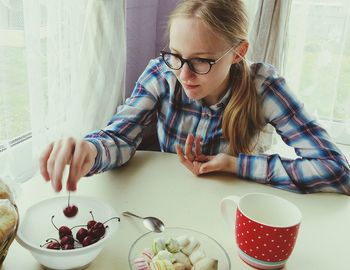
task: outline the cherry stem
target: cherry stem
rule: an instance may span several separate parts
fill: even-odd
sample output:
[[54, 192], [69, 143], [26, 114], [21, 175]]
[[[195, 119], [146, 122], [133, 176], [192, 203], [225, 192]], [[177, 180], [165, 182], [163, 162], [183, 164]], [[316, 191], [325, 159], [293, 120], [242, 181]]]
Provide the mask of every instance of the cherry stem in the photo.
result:
[[120, 222], [120, 218], [118, 217], [113, 217], [107, 220], [102, 224], [104, 224], [113, 219], [117, 219], [118, 221], [119, 222]]
[[51, 222], [56, 229], [59, 230], [57, 226], [54, 224], [53, 220], [55, 216], [53, 215], [52, 214], [51, 221]]
[[95, 221], [92, 211], [90, 211], [90, 215], [91, 215], [93, 220]]
[[78, 227], [86, 227], [86, 225], [76, 225], [70, 228], [71, 230]]
[[69, 190], [68, 199], [68, 208], [70, 205], [70, 192]]
[[47, 244], [48, 244], [54, 241], [55, 243], [56, 241], [59, 245], [60, 243], [57, 239], [53, 238], [49, 238], [47, 239], [46, 240]]

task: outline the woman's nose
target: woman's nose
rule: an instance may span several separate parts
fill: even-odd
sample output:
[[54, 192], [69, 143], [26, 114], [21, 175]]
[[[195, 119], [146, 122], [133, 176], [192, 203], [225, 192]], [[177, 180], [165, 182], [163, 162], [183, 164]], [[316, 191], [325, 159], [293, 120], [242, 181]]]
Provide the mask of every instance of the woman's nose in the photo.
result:
[[194, 74], [192, 70], [189, 67], [188, 63], [184, 63], [184, 64], [180, 70], [180, 72], [179, 77], [181, 81], [187, 81], [192, 78], [193, 78]]

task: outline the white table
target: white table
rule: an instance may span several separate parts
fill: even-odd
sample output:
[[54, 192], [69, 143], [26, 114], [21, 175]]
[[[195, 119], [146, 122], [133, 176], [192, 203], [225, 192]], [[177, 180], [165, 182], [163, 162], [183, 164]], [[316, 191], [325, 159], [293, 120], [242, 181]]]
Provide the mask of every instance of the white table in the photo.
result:
[[[137, 152], [130, 162], [121, 168], [105, 173], [81, 180], [78, 185], [77, 195], [84, 195], [102, 198], [109, 203], [119, 212], [128, 210], [144, 216], [150, 215], [159, 217], [169, 226], [175, 226], [186, 227], [201, 231], [215, 238], [229, 253], [233, 270], [244, 269], [252, 269], [239, 259], [234, 241], [234, 237], [221, 216], [219, 208], [219, 203], [222, 198], [228, 195], [241, 195], [251, 192], [262, 192], [278, 195], [291, 201], [299, 207], [303, 215], [302, 222], [297, 243], [285, 269], [310, 270], [334, 269], [339, 270], [350, 270], [350, 200], [348, 196], [336, 194], [319, 194], [305, 195], [295, 194], [227, 175], [215, 174], [198, 177], [193, 175], [179, 163], [176, 155], [156, 152]], [[98, 257], [88, 268], [97, 270], [112, 269], [128, 270], [128, 252], [133, 241], [146, 231], [141, 222], [128, 218], [122, 218], [119, 230]], [[21, 196], [16, 200], [20, 210], [24, 211], [26, 207], [36, 202], [57, 195], [52, 190], [50, 185], [38, 176], [23, 184]], [[29, 270], [42, 269], [27, 250], [21, 247], [18, 243], [14, 241], [1, 269], [6, 270]]]

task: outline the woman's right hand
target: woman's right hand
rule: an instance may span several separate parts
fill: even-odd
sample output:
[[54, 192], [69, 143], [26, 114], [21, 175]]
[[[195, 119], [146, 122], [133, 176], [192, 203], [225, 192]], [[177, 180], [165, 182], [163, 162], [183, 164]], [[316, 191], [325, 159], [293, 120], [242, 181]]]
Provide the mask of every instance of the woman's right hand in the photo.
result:
[[62, 187], [62, 179], [64, 170], [66, 165], [70, 165], [68, 177], [66, 185], [66, 189], [70, 191], [76, 190], [78, 180], [89, 172], [94, 165], [97, 154], [97, 150], [93, 143], [83, 140], [79, 140], [72, 138], [62, 139], [52, 143], [46, 147], [40, 158], [40, 170], [42, 175], [46, 181], [51, 181], [53, 189], [57, 192], [61, 191]]

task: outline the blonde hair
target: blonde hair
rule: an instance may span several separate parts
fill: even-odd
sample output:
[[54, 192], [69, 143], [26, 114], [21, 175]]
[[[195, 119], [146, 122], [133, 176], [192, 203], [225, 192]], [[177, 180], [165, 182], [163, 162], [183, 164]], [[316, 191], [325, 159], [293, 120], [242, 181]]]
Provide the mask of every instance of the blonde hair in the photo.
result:
[[[255, 137], [262, 130], [263, 122], [259, 98], [250, 72], [250, 68], [245, 59], [243, 59], [231, 67], [231, 76], [233, 79], [232, 95], [225, 109], [222, 122], [222, 126], [223, 134], [229, 143], [229, 148], [231, 153], [236, 156], [240, 153], [251, 153], [254, 147], [253, 142]], [[194, 16], [200, 18], [225, 40], [230, 46], [237, 46], [248, 37], [248, 20], [243, 1], [241, 0], [182, 0], [171, 14], [168, 23], [168, 34], [170, 31], [171, 23], [174, 18], [179, 17], [186, 17], [190, 18]]]

